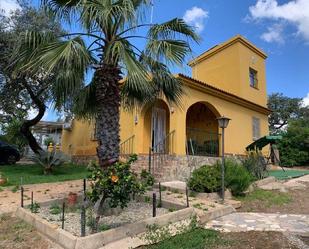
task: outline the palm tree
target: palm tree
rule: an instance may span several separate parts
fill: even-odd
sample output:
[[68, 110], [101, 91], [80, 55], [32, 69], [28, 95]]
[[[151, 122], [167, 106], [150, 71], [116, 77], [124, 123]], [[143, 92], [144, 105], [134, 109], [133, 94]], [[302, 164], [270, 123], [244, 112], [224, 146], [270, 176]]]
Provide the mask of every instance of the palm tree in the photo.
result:
[[[119, 157], [119, 111], [121, 103], [129, 108], [152, 101], [162, 95], [170, 102], [179, 103], [182, 92], [181, 83], [171, 72], [168, 67], [173, 64], [182, 65], [186, 57], [191, 51], [189, 44], [190, 39], [197, 42], [199, 39], [192, 27], [187, 25], [183, 20], [178, 18], [159, 24], [144, 23], [143, 18], [147, 9], [151, 4], [149, 0], [44, 0], [43, 4], [53, 13], [63, 19], [78, 20], [83, 28], [83, 32], [69, 34], [62, 37], [60, 42], [52, 39], [33, 54], [33, 61], [25, 66], [33, 68], [42, 66], [52, 71], [60, 65], [67, 69], [67, 75], [58, 81], [59, 95], [64, 101], [74, 86], [77, 77], [84, 77], [85, 72], [90, 69], [95, 70], [91, 83], [87, 85], [76, 99], [75, 113], [80, 116], [90, 116], [96, 118], [98, 144], [97, 151], [100, 166], [106, 167], [117, 161]], [[44, 39], [47, 34], [40, 34], [33, 32], [27, 34], [26, 41], [33, 42]], [[143, 49], [136, 45], [137, 39], [142, 39]], [[83, 43], [82, 38], [87, 38]], [[88, 42], [88, 47], [84, 44]]]

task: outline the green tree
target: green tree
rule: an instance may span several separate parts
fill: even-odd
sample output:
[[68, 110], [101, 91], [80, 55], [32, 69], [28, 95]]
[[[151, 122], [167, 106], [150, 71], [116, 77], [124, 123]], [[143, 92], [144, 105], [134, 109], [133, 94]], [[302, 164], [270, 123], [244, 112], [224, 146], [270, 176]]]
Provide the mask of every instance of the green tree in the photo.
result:
[[278, 144], [279, 147], [281, 164], [285, 166], [289, 166], [308, 165], [309, 163], [309, 116], [306, 118], [301, 118], [297, 120], [290, 121], [286, 131], [281, 133], [283, 138]]
[[281, 93], [274, 93], [268, 96], [268, 108], [273, 111], [272, 112], [269, 117], [269, 128], [271, 133], [274, 134], [278, 133], [281, 129], [287, 125], [290, 119], [296, 119], [302, 116], [302, 99], [300, 98], [292, 98], [285, 96]]
[[[83, 32], [68, 34], [59, 42], [52, 39], [35, 51], [32, 63], [27, 66], [33, 69], [43, 66], [51, 71], [61, 64], [72, 78], [83, 77], [88, 68], [95, 70], [91, 83], [85, 89], [76, 100], [78, 107], [76, 113], [81, 116], [91, 116], [97, 119], [97, 136], [98, 142], [97, 153], [101, 167], [108, 167], [119, 160], [119, 111], [121, 100], [126, 107], [131, 107], [153, 101], [160, 96], [164, 96], [170, 102], [179, 103], [182, 92], [181, 84], [168, 69], [168, 65], [177, 64], [181, 66], [190, 51], [189, 40], [199, 41], [193, 28], [187, 25], [183, 20], [178, 18], [159, 24], [148, 24], [143, 21], [145, 10], [150, 7], [150, 1], [144, 0], [45, 0], [44, 4], [50, 11], [62, 18], [76, 17], [73, 21], [78, 20], [83, 28]], [[30, 41], [44, 40], [52, 34], [31, 32], [27, 36], [25, 40]], [[61, 90], [68, 94], [72, 88], [69, 83], [64, 81]], [[141, 48], [136, 45], [136, 39], [141, 39], [145, 45]], [[92, 39], [87, 48], [81, 37]]]
[[[47, 15], [43, 9], [36, 9], [24, 2], [20, 2], [21, 8], [13, 13], [8, 17], [0, 16], [1, 21], [0, 30], [0, 49], [1, 53], [0, 62], [0, 110], [2, 114], [1, 119], [3, 124], [2, 131], [6, 126], [10, 127], [10, 122], [17, 119], [20, 126], [20, 131], [27, 140], [30, 147], [36, 153], [42, 149], [31, 132], [31, 127], [38, 123], [42, 118], [46, 110], [46, 103], [55, 100], [54, 84], [55, 76], [53, 72], [46, 73], [43, 67], [33, 70], [20, 70], [20, 66], [28, 63], [32, 57], [32, 51], [43, 41], [39, 41], [31, 46], [26, 46], [22, 42], [26, 32], [35, 31], [52, 33], [59, 35], [63, 33], [59, 23], [53, 15]], [[29, 110], [37, 111], [37, 115], [30, 119], [28, 119]]]
[[16, 118], [13, 118], [7, 125], [3, 126], [2, 127], [2, 131], [4, 135], [2, 135], [1, 140], [3, 140], [11, 144], [12, 144], [16, 145], [21, 153], [25, 152], [24, 151], [25, 146], [27, 145], [27, 141], [23, 135], [21, 134], [20, 129], [22, 121]]
[[269, 118], [269, 126], [271, 134], [280, 134], [284, 138], [277, 143], [280, 151], [280, 156], [281, 164], [285, 166], [305, 165], [309, 163], [309, 106], [304, 106], [301, 98], [291, 98], [279, 93], [274, 93], [269, 96], [268, 101], [268, 106], [272, 111], [272, 112]]

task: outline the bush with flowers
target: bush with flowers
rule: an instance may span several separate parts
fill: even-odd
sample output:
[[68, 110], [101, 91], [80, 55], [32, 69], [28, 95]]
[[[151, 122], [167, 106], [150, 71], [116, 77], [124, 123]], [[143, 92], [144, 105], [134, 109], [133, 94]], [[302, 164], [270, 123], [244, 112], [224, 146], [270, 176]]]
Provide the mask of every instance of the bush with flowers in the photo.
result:
[[131, 169], [131, 164], [137, 160], [137, 155], [133, 155], [125, 162], [118, 162], [106, 168], [102, 168], [95, 162], [91, 162], [88, 167], [89, 171], [91, 172], [88, 178], [91, 184], [91, 190], [87, 194], [89, 199], [95, 206], [94, 210], [97, 216], [97, 223], [103, 211], [102, 208], [106, 207], [105, 203], [107, 202], [110, 208], [114, 208], [118, 207], [125, 208], [132, 198], [136, 195], [144, 193], [145, 189], [144, 184], [140, 181], [135, 173]]

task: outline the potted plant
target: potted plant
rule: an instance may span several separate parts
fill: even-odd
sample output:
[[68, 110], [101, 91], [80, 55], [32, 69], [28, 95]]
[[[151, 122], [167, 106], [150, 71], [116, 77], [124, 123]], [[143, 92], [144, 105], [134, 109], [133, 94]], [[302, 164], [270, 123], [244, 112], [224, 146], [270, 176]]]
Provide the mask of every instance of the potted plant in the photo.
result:
[[69, 192], [68, 199], [68, 205], [70, 206], [74, 206], [77, 202], [77, 193], [71, 192]]
[[7, 179], [0, 173], [0, 186], [2, 186], [6, 184], [7, 183]]

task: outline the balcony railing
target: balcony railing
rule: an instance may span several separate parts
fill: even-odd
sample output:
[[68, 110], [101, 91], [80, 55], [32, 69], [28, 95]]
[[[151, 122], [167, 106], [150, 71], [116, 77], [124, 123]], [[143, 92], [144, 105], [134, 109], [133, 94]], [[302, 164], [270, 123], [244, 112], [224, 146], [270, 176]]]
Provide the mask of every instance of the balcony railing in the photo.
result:
[[219, 156], [219, 147], [220, 135], [219, 133], [211, 132], [203, 130], [192, 128], [187, 128], [186, 132], [187, 140], [187, 154], [189, 155], [204, 156], [210, 156], [215, 157]]

